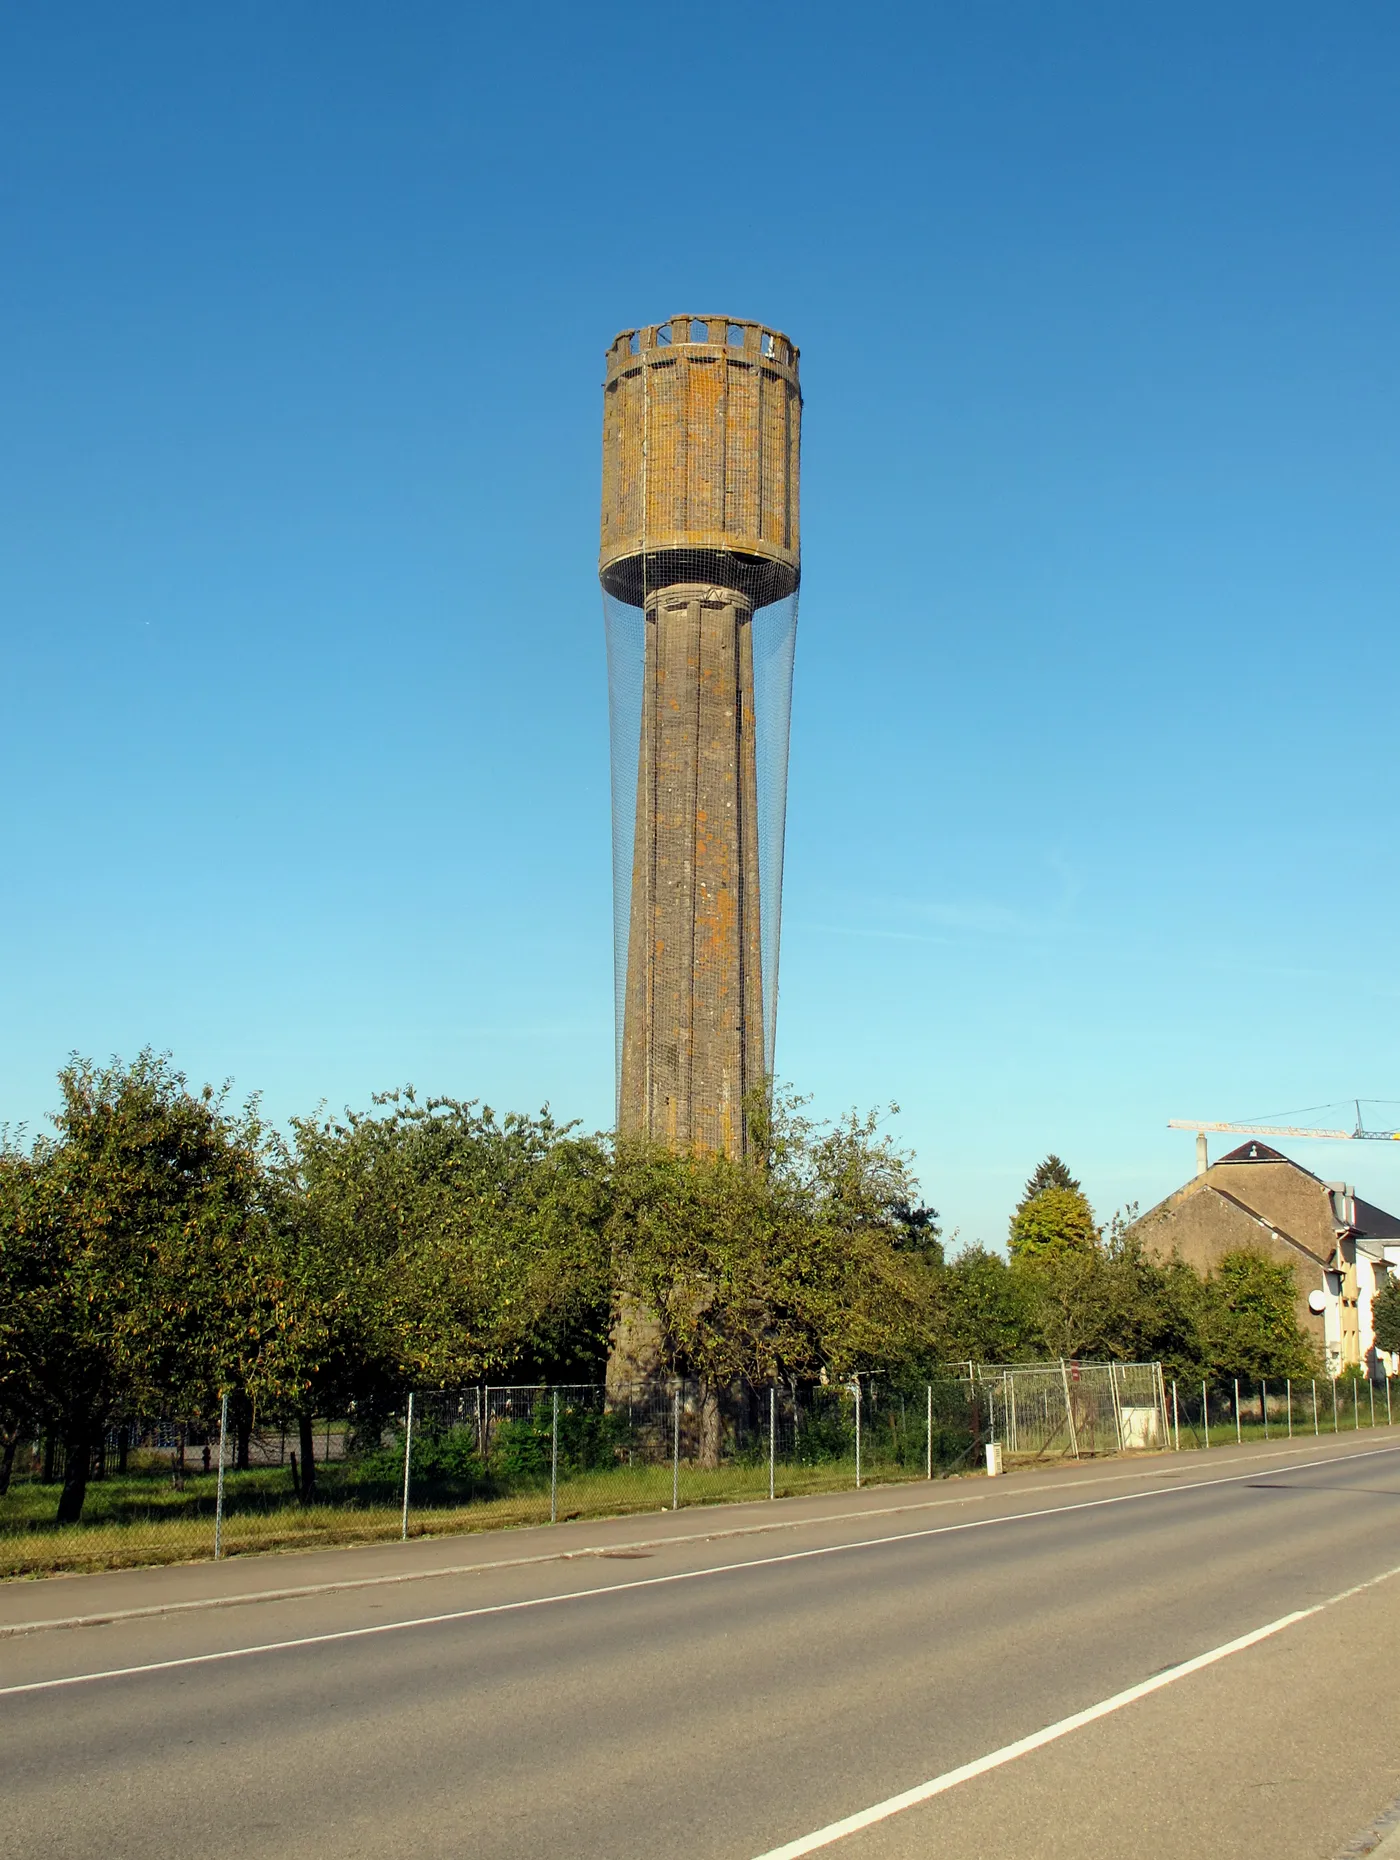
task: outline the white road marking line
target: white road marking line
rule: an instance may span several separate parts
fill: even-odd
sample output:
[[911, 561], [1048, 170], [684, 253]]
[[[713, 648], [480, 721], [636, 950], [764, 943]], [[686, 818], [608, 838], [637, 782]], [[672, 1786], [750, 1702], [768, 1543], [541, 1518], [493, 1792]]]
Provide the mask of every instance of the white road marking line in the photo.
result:
[[1293, 1612], [1182, 1663], [986, 1755], [791, 1842], [763, 1853], [756, 1860], [795, 1860], [826, 1847], [1052, 1743], [1147, 1696], [1249, 1648], [1360, 1593], [1400, 1575], [1400, 1564], [1310, 1607]]
[[[938, 1526], [646, 1578], [509, 1602], [451, 1611], [401, 1621], [378, 1624], [135, 1665], [0, 1687], [0, 1698], [55, 1690], [100, 1681], [121, 1679], [278, 1652], [378, 1636], [649, 1589], [924, 1539], [1038, 1520], [1259, 1480], [1258, 1470], [1241, 1474], [988, 1518]], [[1348, 1462], [1400, 1453], [1400, 1448], [1393, 1447], [1340, 1456]], [[1289, 1472], [1338, 1464], [1338, 1456], [1332, 1455], [1318, 1460], [1291, 1464]]]

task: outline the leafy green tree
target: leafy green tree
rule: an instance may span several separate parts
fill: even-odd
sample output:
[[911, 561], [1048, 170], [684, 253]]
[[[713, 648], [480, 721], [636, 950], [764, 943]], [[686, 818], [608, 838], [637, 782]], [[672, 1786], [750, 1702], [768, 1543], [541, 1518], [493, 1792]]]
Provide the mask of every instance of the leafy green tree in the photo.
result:
[[1167, 1374], [1189, 1375], [1197, 1372], [1203, 1355], [1201, 1329], [1204, 1289], [1200, 1276], [1179, 1260], [1161, 1262], [1147, 1255], [1135, 1238], [1121, 1230], [1090, 1248], [1071, 1248], [1041, 1254], [1020, 1267], [1034, 1290], [1037, 1319], [1046, 1353], [1053, 1357], [1087, 1356], [1117, 1361], [1162, 1361]]
[[776, 1207], [766, 1174], [718, 1155], [683, 1153], [638, 1139], [618, 1142], [610, 1175], [608, 1228], [615, 1295], [633, 1301], [657, 1320], [663, 1357], [672, 1372], [691, 1373], [718, 1387], [738, 1377], [776, 1373], [788, 1339], [781, 1330], [775, 1297], [785, 1261], [781, 1211]]
[[57, 1521], [71, 1524], [81, 1517], [94, 1451], [113, 1418], [173, 1406], [206, 1414], [226, 1385], [247, 1367], [248, 1339], [258, 1333], [254, 1234], [262, 1217], [264, 1133], [253, 1106], [235, 1116], [210, 1086], [196, 1096], [167, 1059], [145, 1051], [129, 1066], [74, 1060], [58, 1075], [63, 1104], [55, 1116], [56, 1135], [28, 1148], [9, 1141], [0, 1160], [2, 1238], [26, 1287], [19, 1322], [6, 1325], [4, 1384], [24, 1387], [31, 1410], [56, 1430], [64, 1449], [64, 1480]]
[[[1105, 1352], [1112, 1284], [1109, 1262], [1098, 1243], [1050, 1244], [1035, 1249], [1023, 1248], [1013, 1255], [1013, 1268], [1023, 1274], [1030, 1285], [1044, 1352], [1053, 1358], [1098, 1357]], [[1047, 1195], [1058, 1195], [1067, 1191], [1049, 1190]]]
[[1211, 1373], [1223, 1380], [1235, 1377], [1245, 1380], [1316, 1373], [1316, 1352], [1296, 1320], [1297, 1283], [1291, 1267], [1247, 1248], [1225, 1255], [1214, 1272], [1207, 1276], [1203, 1292], [1201, 1325], [1202, 1353]]
[[[936, 1211], [921, 1200], [912, 1155], [899, 1148], [879, 1112], [852, 1112], [831, 1124], [815, 1124], [803, 1114], [802, 1101], [792, 1094], [776, 1103], [776, 1140], [768, 1171], [774, 1205], [783, 1212], [784, 1230], [797, 1242], [796, 1277], [801, 1295], [794, 1308], [806, 1330], [810, 1351], [831, 1373], [850, 1374], [864, 1368], [889, 1367], [925, 1350], [936, 1318], [936, 1280], [943, 1258]], [[891, 1104], [886, 1115], [897, 1115], [899, 1106]]]
[[919, 1200], [901, 1196], [891, 1202], [889, 1212], [892, 1224], [892, 1243], [898, 1250], [917, 1255], [931, 1267], [942, 1267], [945, 1263], [945, 1251], [942, 1243], [937, 1210]]
[[1200, 1275], [1176, 1256], [1164, 1262], [1147, 1255], [1138, 1240], [1120, 1230], [1106, 1244], [1105, 1305], [1102, 1329], [1102, 1355], [1122, 1361], [1161, 1361], [1166, 1376], [1195, 1378], [1205, 1366], [1202, 1333], [1204, 1286]]
[[617, 1143], [611, 1176], [608, 1230], [615, 1296], [655, 1319], [664, 1360], [674, 1372], [696, 1375], [701, 1385], [701, 1463], [716, 1459], [721, 1397], [741, 1377], [757, 1382], [826, 1373], [836, 1379], [910, 1355], [929, 1335], [933, 1306], [934, 1214], [919, 1201], [908, 1161], [878, 1129], [879, 1118], [851, 1116], [830, 1127], [806, 1120], [800, 1099], [778, 1096], [762, 1129], [761, 1165], [634, 1141]]
[[937, 1334], [938, 1352], [944, 1359], [1003, 1364], [1036, 1359], [1044, 1353], [1044, 1339], [1039, 1320], [1039, 1288], [1031, 1275], [981, 1246], [969, 1246], [957, 1254], [938, 1278], [939, 1325]]
[[578, 1138], [544, 1111], [532, 1118], [443, 1097], [419, 1101], [411, 1088], [378, 1096], [371, 1114], [346, 1113], [343, 1120], [297, 1120], [291, 1170], [294, 1243], [290, 1254], [300, 1329], [305, 1338], [299, 1389], [303, 1496], [314, 1483], [310, 1418], [316, 1406], [358, 1398], [386, 1403], [408, 1386], [450, 1387], [494, 1374], [558, 1376], [593, 1372], [605, 1346], [609, 1298], [602, 1230], [606, 1207], [606, 1153], [597, 1141]]
[[1019, 1263], [1031, 1264], [1070, 1257], [1078, 1259], [1080, 1274], [1086, 1274], [1101, 1237], [1091, 1206], [1078, 1187], [1047, 1186], [1022, 1203], [1012, 1218], [1009, 1239], [1009, 1252]]
[[50, 1291], [45, 1279], [50, 1265], [37, 1215], [33, 1164], [20, 1145], [23, 1139], [0, 1134], [0, 1496], [8, 1490], [20, 1438], [43, 1422], [45, 1406], [39, 1372], [45, 1313]]
[[1400, 1352], [1400, 1281], [1391, 1276], [1373, 1302], [1372, 1309], [1376, 1344], [1383, 1350], [1390, 1353]]

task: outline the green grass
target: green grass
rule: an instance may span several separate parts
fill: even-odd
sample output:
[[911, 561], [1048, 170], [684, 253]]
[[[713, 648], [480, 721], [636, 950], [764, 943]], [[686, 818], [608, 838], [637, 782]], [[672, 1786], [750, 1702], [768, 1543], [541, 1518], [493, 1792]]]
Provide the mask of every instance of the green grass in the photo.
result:
[[[1242, 1400], [1238, 1433], [1233, 1413], [1226, 1419], [1212, 1417], [1209, 1429], [1210, 1448], [1248, 1442], [1287, 1440], [1289, 1434], [1287, 1413], [1270, 1413], [1267, 1432], [1259, 1417], [1257, 1394], [1247, 1404]], [[1340, 1383], [1335, 1426], [1330, 1391], [1320, 1389], [1316, 1420], [1318, 1437], [1368, 1430], [1372, 1425], [1370, 1400], [1362, 1383], [1359, 1401], [1354, 1409], [1349, 1383]], [[1292, 1439], [1314, 1438], [1314, 1420], [1310, 1392], [1306, 1398], [1295, 1396], [1292, 1421]], [[1182, 1451], [1204, 1447], [1200, 1422], [1189, 1423], [1183, 1415], [1179, 1426]], [[1377, 1401], [1374, 1425], [1381, 1428], [1388, 1424], [1383, 1394]], [[1400, 1403], [1393, 1407], [1394, 1419], [1400, 1422]]]
[[[81, 1524], [59, 1528], [53, 1521], [60, 1487], [18, 1480], [0, 1503], [0, 1579], [208, 1560], [212, 1556], [217, 1475], [191, 1474], [180, 1492], [165, 1478], [139, 1473], [91, 1483]], [[402, 1532], [401, 1502], [380, 1483], [358, 1489], [335, 1462], [318, 1470], [318, 1501], [305, 1507], [295, 1501], [285, 1468], [260, 1469], [227, 1475], [223, 1546], [227, 1556], [393, 1540]], [[561, 1477], [558, 1495], [559, 1520], [660, 1512], [672, 1504], [672, 1467], [665, 1464], [613, 1468]], [[548, 1522], [550, 1511], [549, 1487], [536, 1483], [517, 1491], [435, 1503], [412, 1499], [408, 1535], [415, 1537], [468, 1533]], [[678, 1499], [683, 1508], [767, 1498], [768, 1462], [761, 1458], [730, 1463], [712, 1472], [681, 1464]], [[776, 1467], [775, 1494], [788, 1497], [853, 1489], [855, 1461], [848, 1459]], [[863, 1484], [885, 1484], [922, 1478], [923, 1466], [902, 1466], [880, 1455], [863, 1467]]]

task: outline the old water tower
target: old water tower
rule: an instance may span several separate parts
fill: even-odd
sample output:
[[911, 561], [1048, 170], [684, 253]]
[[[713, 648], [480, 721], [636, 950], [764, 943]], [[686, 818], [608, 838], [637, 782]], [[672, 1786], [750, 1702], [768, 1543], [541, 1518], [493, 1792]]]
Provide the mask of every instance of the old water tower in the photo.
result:
[[619, 335], [606, 354], [600, 571], [607, 622], [612, 742], [618, 1129], [684, 1147], [745, 1154], [745, 1099], [773, 1070], [789, 721], [800, 563], [798, 504], [801, 402], [797, 350], [782, 333], [749, 320], [680, 315]]

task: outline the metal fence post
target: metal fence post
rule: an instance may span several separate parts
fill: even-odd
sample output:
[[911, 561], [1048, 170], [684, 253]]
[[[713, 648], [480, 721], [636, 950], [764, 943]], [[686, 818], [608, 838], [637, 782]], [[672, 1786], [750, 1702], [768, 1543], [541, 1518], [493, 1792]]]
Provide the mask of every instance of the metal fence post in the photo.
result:
[[776, 1430], [776, 1385], [770, 1387], [768, 1494], [770, 1502], [775, 1498]]
[[1207, 1384], [1204, 1378], [1201, 1383], [1203, 1402], [1203, 1439], [1204, 1447], [1207, 1451], [1210, 1447], [1209, 1434], [1209, 1420]]
[[1110, 1390], [1115, 1422], [1116, 1452], [1122, 1453], [1125, 1449], [1125, 1438], [1115, 1366], [1111, 1361], [1108, 1366], [1110, 1378]]
[[1337, 1388], [1337, 1379], [1335, 1375], [1331, 1378], [1332, 1399], [1334, 1422], [1334, 1434], [1339, 1431], [1339, 1418]]
[[401, 1534], [403, 1540], [407, 1540], [410, 1493], [410, 1479], [414, 1400], [413, 1391], [408, 1393], [406, 1420]]
[[926, 1459], [926, 1478], [931, 1481], [933, 1470], [932, 1440], [933, 1418], [932, 1383], [927, 1386]]
[[1317, 1379], [1315, 1375], [1312, 1380], [1313, 1398], [1313, 1437], [1315, 1440], [1322, 1430], [1317, 1423]]
[[1239, 1380], [1234, 1378], [1234, 1404], [1237, 1435], [1237, 1444], [1241, 1444], [1242, 1438], [1239, 1389]]
[[1387, 1426], [1392, 1425], [1390, 1377], [1387, 1373], [1386, 1382]]
[[1172, 1410], [1173, 1414], [1175, 1451], [1179, 1452], [1181, 1448], [1180, 1437], [1180, 1424], [1177, 1382], [1174, 1378], [1172, 1385]]
[[862, 1434], [861, 1387], [858, 1373], [855, 1378], [855, 1481], [857, 1490], [861, 1489], [862, 1477], [862, 1462], [861, 1458]]
[[1292, 1440], [1293, 1434], [1292, 1396], [1291, 1389], [1291, 1376], [1286, 1380], [1287, 1402], [1287, 1437]]
[[1374, 1428], [1375, 1423], [1374, 1382], [1368, 1375], [1368, 1390], [1370, 1402], [1371, 1417], [1370, 1422], [1371, 1427]]
[[1358, 1384], [1354, 1379], [1353, 1384], [1354, 1430], [1359, 1432], [1359, 1388]]
[[214, 1560], [220, 1560], [222, 1553], [222, 1532], [224, 1508], [226, 1445], [229, 1399], [228, 1390], [222, 1392], [221, 1403], [214, 1548]]
[[1063, 1356], [1060, 1360], [1060, 1365], [1069, 1435], [1075, 1459], [1080, 1459], [1080, 1454], [1067, 1369]]
[[1265, 1439], [1269, 1439], [1269, 1431], [1267, 1409], [1267, 1383], [1266, 1379], [1261, 1378], [1261, 1410]]
[[557, 1522], [559, 1415], [559, 1392], [556, 1388], [553, 1392], [551, 1446], [551, 1465], [550, 1520], [551, 1524]]
[[678, 1510], [679, 1471], [680, 1455], [680, 1392], [679, 1387], [673, 1392], [673, 1498], [672, 1507], [673, 1511]]

